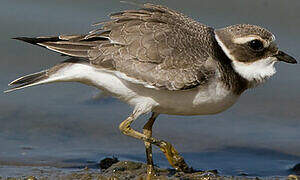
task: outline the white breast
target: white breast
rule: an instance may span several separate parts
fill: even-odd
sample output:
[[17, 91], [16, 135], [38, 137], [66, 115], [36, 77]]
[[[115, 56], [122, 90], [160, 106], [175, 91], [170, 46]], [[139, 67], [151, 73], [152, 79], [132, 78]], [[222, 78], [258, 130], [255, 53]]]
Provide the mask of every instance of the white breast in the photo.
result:
[[225, 110], [235, 103], [238, 97], [238, 96], [227, 90], [222, 83], [218, 81], [212, 82], [209, 86], [196, 88], [191, 90], [179, 91], [160, 90], [152, 88], [146, 87], [143, 84], [127, 81], [110, 71], [102, 70], [97, 69], [87, 64], [74, 64], [61, 70], [55, 76], [65, 76], [59, 80], [62, 81], [75, 81], [94, 86], [109, 93], [123, 101], [135, 107], [139, 106], [147, 109], [144, 112], [150, 112], [150, 111], [167, 114], [180, 115], [201, 115], [218, 113]]

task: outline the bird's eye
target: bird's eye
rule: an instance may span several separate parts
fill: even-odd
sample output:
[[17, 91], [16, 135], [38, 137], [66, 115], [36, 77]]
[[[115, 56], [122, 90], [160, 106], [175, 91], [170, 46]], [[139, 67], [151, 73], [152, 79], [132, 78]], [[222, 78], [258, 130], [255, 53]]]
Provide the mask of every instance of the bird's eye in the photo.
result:
[[253, 40], [249, 42], [248, 43], [249, 47], [254, 50], [257, 51], [262, 50], [264, 48], [263, 44], [260, 40], [254, 39], [256, 40]]

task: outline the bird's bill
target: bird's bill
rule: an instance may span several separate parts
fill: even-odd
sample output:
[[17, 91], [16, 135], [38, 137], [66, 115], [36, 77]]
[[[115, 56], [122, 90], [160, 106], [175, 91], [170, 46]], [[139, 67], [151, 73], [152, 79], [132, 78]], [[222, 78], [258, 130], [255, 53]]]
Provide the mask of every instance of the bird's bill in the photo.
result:
[[288, 63], [295, 64], [297, 63], [296, 59], [285, 53], [281, 51], [277, 51], [279, 52], [275, 55], [273, 56], [275, 57], [279, 60], [277, 61], [282, 61]]

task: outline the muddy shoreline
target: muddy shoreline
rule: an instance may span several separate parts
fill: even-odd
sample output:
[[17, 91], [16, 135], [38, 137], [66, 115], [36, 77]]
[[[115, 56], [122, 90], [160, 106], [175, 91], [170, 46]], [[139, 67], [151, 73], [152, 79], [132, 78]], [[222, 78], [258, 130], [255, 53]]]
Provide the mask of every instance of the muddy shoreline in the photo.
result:
[[[5, 177], [0, 175], [0, 179], [15, 180], [19, 180], [23, 179], [30, 180], [52, 180], [56, 179], [67, 180], [71, 180], [75, 179], [82, 180], [126, 180], [133, 179], [142, 180], [146, 179], [146, 164], [138, 162], [128, 161], [119, 161], [116, 159], [107, 159], [101, 162], [98, 169], [85, 167], [76, 169], [67, 168], [63, 169], [48, 168], [42, 167], [34, 167], [29, 174], [20, 175], [11, 177]], [[218, 170], [204, 171], [196, 171], [192, 173], [187, 173], [177, 172], [173, 169], [163, 169], [156, 167], [157, 176], [152, 179], [163, 180], [167, 180], [171, 179], [177, 180], [218, 179], [235, 179], [239, 180], [278, 179], [300, 179], [300, 175], [295, 172], [291, 172], [291, 175], [287, 176], [261, 177], [249, 176], [246, 174], [242, 174], [239, 176], [227, 176], [219, 175]], [[23, 168], [21, 166], [17, 168]]]

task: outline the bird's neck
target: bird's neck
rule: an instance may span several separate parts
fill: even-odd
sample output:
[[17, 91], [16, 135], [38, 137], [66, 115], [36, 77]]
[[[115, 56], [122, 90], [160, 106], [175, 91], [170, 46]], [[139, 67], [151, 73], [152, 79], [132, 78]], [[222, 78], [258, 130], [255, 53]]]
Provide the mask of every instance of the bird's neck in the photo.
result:
[[235, 71], [231, 63], [231, 61], [226, 55], [222, 49], [219, 45], [215, 39], [214, 44], [215, 49], [214, 47], [213, 55], [215, 58], [217, 66], [219, 73], [219, 77], [218, 77], [225, 85], [228, 90], [232, 91], [236, 94], [238, 95], [242, 94], [245, 90], [249, 88], [251, 83], [250, 82]]

